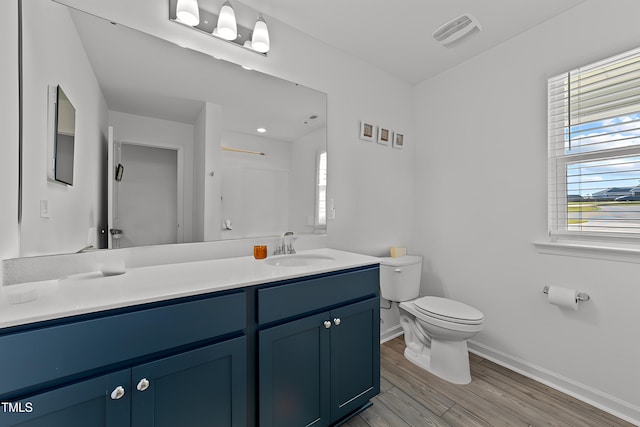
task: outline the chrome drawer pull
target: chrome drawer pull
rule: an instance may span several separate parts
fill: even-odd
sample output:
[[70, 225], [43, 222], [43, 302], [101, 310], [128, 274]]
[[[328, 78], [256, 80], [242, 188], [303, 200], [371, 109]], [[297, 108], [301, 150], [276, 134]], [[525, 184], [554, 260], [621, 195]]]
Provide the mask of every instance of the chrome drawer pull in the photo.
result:
[[111, 393], [110, 395], [111, 399], [116, 400], [120, 399], [125, 395], [125, 391], [124, 387], [120, 386], [117, 386]]
[[150, 383], [148, 379], [144, 378], [142, 378], [139, 382], [136, 387], [138, 391], [144, 391], [149, 388]]

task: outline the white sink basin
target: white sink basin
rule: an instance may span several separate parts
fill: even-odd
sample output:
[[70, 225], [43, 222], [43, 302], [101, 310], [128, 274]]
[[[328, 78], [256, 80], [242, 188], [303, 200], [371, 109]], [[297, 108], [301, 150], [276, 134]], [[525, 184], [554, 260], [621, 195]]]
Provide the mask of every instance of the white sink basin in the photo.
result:
[[294, 267], [305, 266], [310, 266], [336, 260], [329, 256], [314, 254], [294, 254], [292, 255], [286, 255], [269, 258], [265, 261], [266, 264], [274, 266]]

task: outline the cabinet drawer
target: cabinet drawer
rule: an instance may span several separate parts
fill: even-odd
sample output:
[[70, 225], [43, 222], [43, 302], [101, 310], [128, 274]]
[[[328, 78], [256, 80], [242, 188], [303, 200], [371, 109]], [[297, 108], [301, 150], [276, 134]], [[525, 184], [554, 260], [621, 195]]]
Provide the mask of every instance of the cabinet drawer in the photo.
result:
[[0, 336], [0, 397], [14, 393], [24, 388], [33, 386], [130, 360], [184, 345], [243, 330], [246, 326], [246, 298], [243, 292], [134, 311], [12, 334]]
[[305, 280], [292, 283], [262, 288], [258, 289], [258, 323], [262, 325], [311, 312], [321, 310], [350, 301], [364, 298], [379, 294], [379, 266], [374, 266], [365, 269]]

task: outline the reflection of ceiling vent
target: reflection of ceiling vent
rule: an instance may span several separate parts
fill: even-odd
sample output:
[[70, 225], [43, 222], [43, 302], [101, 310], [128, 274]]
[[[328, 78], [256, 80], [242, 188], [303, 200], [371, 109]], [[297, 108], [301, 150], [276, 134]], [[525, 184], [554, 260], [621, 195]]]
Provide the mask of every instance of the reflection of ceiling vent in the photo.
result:
[[456, 18], [446, 23], [440, 27], [433, 33], [433, 37], [439, 42], [446, 47], [452, 47], [481, 30], [481, 27], [477, 20], [472, 16], [467, 14]]

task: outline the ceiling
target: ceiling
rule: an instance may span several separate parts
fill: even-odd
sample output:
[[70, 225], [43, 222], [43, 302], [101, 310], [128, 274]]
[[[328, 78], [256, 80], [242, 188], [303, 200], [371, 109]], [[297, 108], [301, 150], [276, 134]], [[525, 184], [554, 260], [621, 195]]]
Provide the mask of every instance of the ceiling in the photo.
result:
[[[362, 0], [326, 0], [313, 2], [301, 0], [240, 0], [245, 4], [262, 12], [268, 21], [269, 17], [285, 23], [325, 43], [361, 59], [411, 84], [416, 84], [495, 46], [585, 1], [581, 0], [404, 0], [384, 1]], [[432, 34], [436, 29], [450, 20], [464, 14], [472, 14], [479, 22], [483, 29], [473, 37], [452, 48], [445, 48], [432, 38]]]

